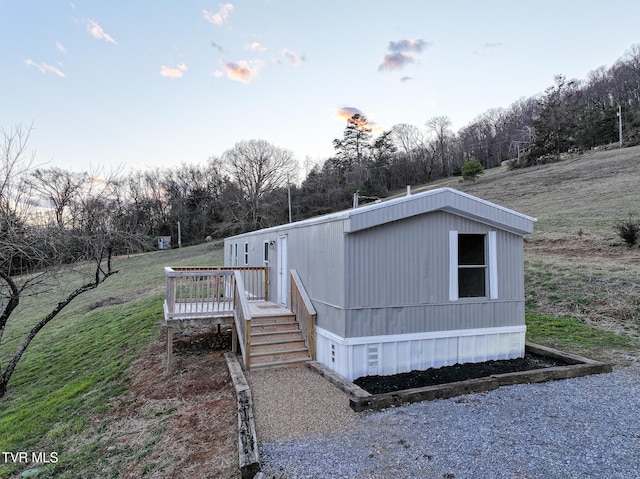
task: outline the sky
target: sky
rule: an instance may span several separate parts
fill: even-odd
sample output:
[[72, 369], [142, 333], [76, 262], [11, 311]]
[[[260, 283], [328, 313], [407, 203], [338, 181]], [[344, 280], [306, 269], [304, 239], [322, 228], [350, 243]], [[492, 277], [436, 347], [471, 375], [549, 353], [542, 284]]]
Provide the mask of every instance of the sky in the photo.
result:
[[491, 108], [506, 108], [517, 100], [542, 93], [559, 73], [570, 79], [583, 79], [599, 66], [610, 67], [640, 40], [638, 0], [437, 0], [233, 0], [226, 2], [195, 0], [0, 0], [0, 127], [6, 132], [18, 125], [33, 126], [28, 145], [40, 166], [82, 171], [99, 169], [129, 171], [205, 163], [244, 140], [261, 139], [293, 152], [301, 164], [301, 176], [312, 165], [333, 155], [333, 139], [342, 137], [348, 117], [359, 112], [371, 122], [376, 135], [402, 122], [424, 129], [425, 121], [436, 116], [448, 116], [455, 132]]

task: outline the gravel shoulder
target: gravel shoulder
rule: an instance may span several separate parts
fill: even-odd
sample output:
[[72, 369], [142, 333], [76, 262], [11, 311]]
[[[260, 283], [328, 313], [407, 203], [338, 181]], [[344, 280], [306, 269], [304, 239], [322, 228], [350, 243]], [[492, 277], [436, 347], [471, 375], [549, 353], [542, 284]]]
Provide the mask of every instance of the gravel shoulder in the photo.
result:
[[[632, 479], [640, 476], [640, 362], [631, 366], [618, 368], [611, 373], [536, 384], [525, 384], [503, 387], [494, 391], [358, 414], [350, 412], [346, 395], [311, 371], [301, 368], [250, 373], [254, 397], [261, 459], [266, 477], [273, 478], [463, 478], [547, 479], [554, 478], [599, 478]], [[327, 392], [317, 388], [328, 388], [330, 396], [324, 396]]]

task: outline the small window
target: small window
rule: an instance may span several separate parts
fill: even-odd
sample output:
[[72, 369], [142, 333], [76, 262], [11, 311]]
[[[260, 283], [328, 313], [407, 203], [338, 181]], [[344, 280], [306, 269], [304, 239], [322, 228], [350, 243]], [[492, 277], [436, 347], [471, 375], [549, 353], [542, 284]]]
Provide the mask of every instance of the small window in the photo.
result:
[[269, 260], [269, 242], [267, 241], [265, 241], [263, 245], [263, 260], [265, 264], [268, 264]]
[[486, 296], [487, 270], [485, 234], [460, 234], [458, 237], [458, 297], [482, 297]]
[[244, 265], [248, 265], [249, 263], [249, 244], [250, 243], [246, 242], [244, 244]]
[[232, 260], [232, 264], [233, 266], [237, 266], [238, 264], [238, 244], [234, 242], [233, 247]]

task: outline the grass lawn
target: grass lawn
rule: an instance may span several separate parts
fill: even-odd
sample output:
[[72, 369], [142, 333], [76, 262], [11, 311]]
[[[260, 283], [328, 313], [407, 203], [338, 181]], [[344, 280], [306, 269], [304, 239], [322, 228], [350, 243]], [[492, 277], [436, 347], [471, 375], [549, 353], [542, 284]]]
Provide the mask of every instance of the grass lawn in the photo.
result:
[[[163, 266], [219, 265], [223, 262], [221, 249], [208, 244], [199, 246], [117, 258], [113, 266], [120, 271], [98, 288], [79, 297], [43, 330], [30, 345], [10, 380], [7, 394], [0, 401], [0, 451], [61, 452], [60, 462], [64, 461], [65, 442], [69, 436], [82, 430], [92, 416], [105, 411], [111, 402], [128, 389], [128, 366], [150, 342], [157, 338], [163, 313], [162, 308], [165, 281]], [[74, 274], [68, 273], [54, 291], [25, 299], [10, 319], [0, 351], [0, 361], [4, 365], [31, 326], [52, 309], [61, 296], [74, 282]], [[21, 467], [0, 463], [0, 477], [11, 477]]]

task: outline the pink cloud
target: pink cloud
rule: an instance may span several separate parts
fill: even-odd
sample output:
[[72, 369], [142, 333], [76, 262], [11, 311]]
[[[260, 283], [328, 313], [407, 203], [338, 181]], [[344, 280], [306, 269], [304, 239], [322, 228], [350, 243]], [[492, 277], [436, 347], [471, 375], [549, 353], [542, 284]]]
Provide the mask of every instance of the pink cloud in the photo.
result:
[[[258, 75], [264, 63], [258, 60], [246, 61], [242, 60], [237, 62], [230, 62], [222, 61], [220, 62], [223, 70], [227, 77], [232, 80], [247, 84]], [[216, 76], [215, 72], [213, 76]]]
[[160, 75], [164, 77], [172, 78], [173, 79], [182, 77], [184, 72], [188, 71], [188, 67], [184, 63], [180, 63], [174, 68], [168, 67], [164, 65], [161, 68]]

